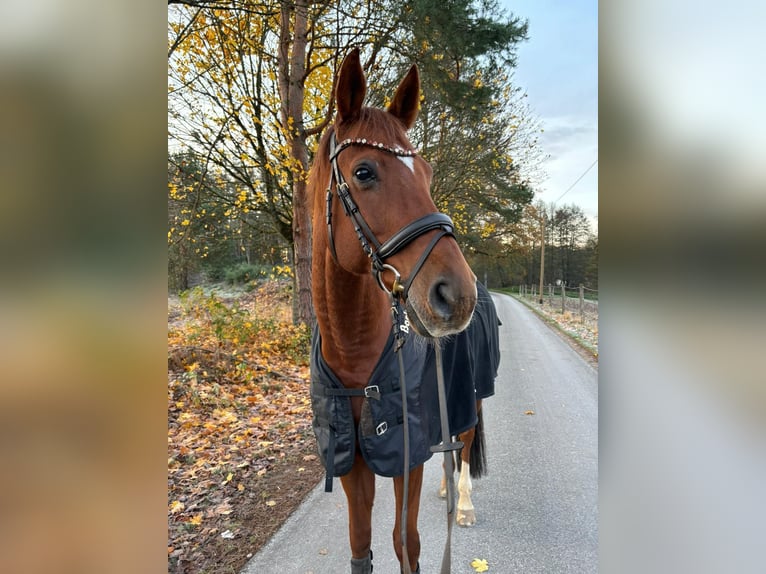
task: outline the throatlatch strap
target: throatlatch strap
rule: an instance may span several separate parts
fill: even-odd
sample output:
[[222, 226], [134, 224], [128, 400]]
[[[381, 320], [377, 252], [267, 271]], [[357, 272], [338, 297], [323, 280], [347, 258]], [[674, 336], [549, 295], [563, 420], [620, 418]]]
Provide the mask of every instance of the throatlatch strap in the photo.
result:
[[334, 430], [330, 426], [330, 432], [326, 465], [325, 492], [332, 492], [334, 469], [335, 445], [335, 435]]
[[332, 258], [337, 263], [338, 261], [332, 229], [332, 201], [333, 197], [332, 188], [332, 177], [328, 186], [326, 198], [326, 223], [329, 247]]

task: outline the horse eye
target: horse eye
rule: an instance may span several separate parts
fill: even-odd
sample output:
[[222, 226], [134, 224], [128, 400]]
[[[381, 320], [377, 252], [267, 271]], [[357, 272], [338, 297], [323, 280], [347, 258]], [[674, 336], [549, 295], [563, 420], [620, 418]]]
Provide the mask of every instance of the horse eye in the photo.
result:
[[366, 183], [370, 182], [375, 179], [375, 172], [367, 166], [363, 165], [358, 167], [354, 170], [354, 175], [355, 179], [361, 183]]

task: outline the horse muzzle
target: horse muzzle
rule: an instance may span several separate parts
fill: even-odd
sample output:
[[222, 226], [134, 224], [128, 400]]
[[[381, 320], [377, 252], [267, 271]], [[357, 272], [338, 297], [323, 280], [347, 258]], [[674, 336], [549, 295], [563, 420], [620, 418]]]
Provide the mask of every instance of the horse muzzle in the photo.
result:
[[444, 279], [439, 279], [429, 286], [425, 298], [426, 305], [414, 292], [406, 301], [406, 308], [409, 319], [415, 331], [423, 337], [436, 338], [455, 334], [465, 329], [470, 322], [476, 303], [476, 291], [475, 287], [467, 294], [454, 283]]

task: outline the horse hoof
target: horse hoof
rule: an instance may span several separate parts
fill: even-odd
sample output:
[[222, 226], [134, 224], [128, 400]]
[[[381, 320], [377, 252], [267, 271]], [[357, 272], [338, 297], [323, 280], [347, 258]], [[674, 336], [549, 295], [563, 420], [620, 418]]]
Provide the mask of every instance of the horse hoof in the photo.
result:
[[462, 510], [458, 509], [456, 519], [457, 525], [464, 527], [471, 527], [475, 525], [476, 521], [475, 510]]

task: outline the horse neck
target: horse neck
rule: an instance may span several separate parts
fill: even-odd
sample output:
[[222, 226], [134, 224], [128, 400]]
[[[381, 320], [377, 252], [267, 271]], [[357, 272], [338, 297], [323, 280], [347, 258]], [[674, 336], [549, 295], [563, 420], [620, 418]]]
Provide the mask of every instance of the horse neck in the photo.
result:
[[351, 274], [339, 267], [326, 251], [323, 258], [314, 253], [313, 285], [313, 296], [318, 326], [322, 337], [322, 353], [325, 361], [346, 387], [352, 388], [365, 386], [385, 346], [391, 331], [391, 318], [387, 295], [379, 287], [372, 274], [364, 275]]

